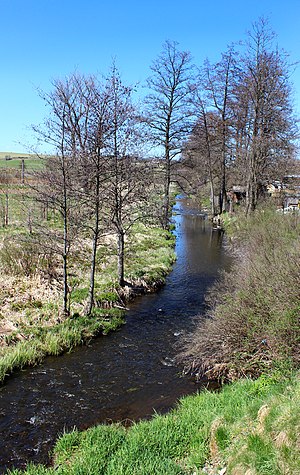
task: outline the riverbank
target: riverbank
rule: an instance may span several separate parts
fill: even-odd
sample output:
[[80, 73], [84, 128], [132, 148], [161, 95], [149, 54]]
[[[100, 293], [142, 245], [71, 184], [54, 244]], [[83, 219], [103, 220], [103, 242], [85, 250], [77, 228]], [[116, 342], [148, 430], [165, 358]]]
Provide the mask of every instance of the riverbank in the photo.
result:
[[[182, 198], [177, 201], [174, 211], [176, 261], [166, 279], [166, 284], [157, 292], [138, 297], [128, 305], [129, 309], [126, 313], [126, 325], [106, 337], [95, 338], [88, 344], [58, 358], [48, 358], [41, 367], [29, 368], [10, 378], [0, 392], [0, 406], [3, 415], [0, 419], [1, 442], [0, 447], [0, 472], [14, 467], [24, 470], [28, 462], [47, 464], [55, 442], [61, 434], [76, 427], [82, 431], [97, 424], [121, 421], [136, 421], [150, 418], [156, 413], [164, 413], [174, 407], [179, 398], [195, 392], [199, 387], [191, 376], [181, 377], [174, 360], [179, 337], [190, 329], [195, 315], [203, 309], [205, 294], [217, 277], [220, 270], [229, 268], [231, 260], [223, 245], [223, 234], [213, 231], [210, 224], [199, 211], [186, 204], [186, 200]], [[161, 254], [157, 252], [158, 261], [162, 261]]]
[[[264, 365], [265, 358], [261, 358], [261, 353], [252, 352], [254, 364], [263, 363], [262, 376], [256, 380], [244, 379], [223, 387], [217, 394], [204, 391], [197, 395], [188, 397], [180, 401], [178, 408], [163, 416], [157, 415], [151, 420], [138, 423], [126, 430], [121, 424], [101, 425], [82, 432], [74, 431], [65, 435], [58, 440], [54, 450], [51, 467], [29, 465], [26, 473], [31, 475], [74, 474], [80, 473], [121, 475], [125, 474], [190, 475], [194, 474], [227, 475], [276, 475], [289, 473], [295, 475], [300, 473], [299, 460], [299, 420], [299, 373], [290, 370], [289, 359], [280, 359], [281, 364], [276, 366]], [[268, 234], [262, 233], [261, 216], [255, 229], [253, 220], [247, 225], [255, 230], [252, 249], [266, 249], [261, 245], [265, 240], [274, 260], [272, 271], [278, 266], [279, 249], [284, 255], [293, 256], [294, 246], [299, 236], [297, 221], [290, 228], [287, 221], [278, 222], [272, 214], [268, 214]], [[271, 296], [277, 295], [267, 287], [266, 301], [269, 306]], [[285, 328], [284, 324], [289, 322], [281, 318], [283, 336], [291, 327]], [[257, 331], [254, 318], [247, 328]], [[299, 325], [292, 327], [294, 338], [299, 330]], [[262, 273], [260, 282], [275, 283], [266, 281], [266, 274]], [[299, 260], [292, 260], [296, 274]], [[275, 248], [269, 244], [274, 243], [274, 235], [279, 243]], [[287, 242], [282, 239], [283, 230], [288, 236]], [[244, 228], [245, 236], [249, 236], [249, 230]], [[278, 331], [279, 318], [274, 327]], [[291, 253], [286, 254], [287, 243]], [[268, 263], [273, 261], [267, 253]], [[263, 303], [265, 299], [262, 295], [259, 302]], [[14, 474], [24, 473], [15, 469]], [[190, 287], [193, 281], [186, 279]], [[287, 265], [287, 273], [292, 270]], [[202, 256], [197, 265], [204, 260]], [[217, 237], [213, 231], [211, 237]], [[241, 296], [238, 292], [232, 296]], [[271, 330], [271, 323], [266, 329]], [[256, 320], [261, 321], [259, 314]]]
[[242, 380], [224, 387], [220, 392], [203, 391], [197, 395], [187, 397], [181, 400], [176, 409], [165, 415], [157, 415], [152, 420], [140, 422], [127, 429], [118, 424], [97, 426], [82, 432], [76, 431], [63, 435], [57, 442], [53, 455], [52, 466], [47, 468], [41, 465], [29, 465], [26, 471], [15, 470], [9, 473], [16, 475], [70, 475], [74, 474], [107, 475], [193, 475], [203, 474], [218, 475], [270, 475], [291, 474], [296, 475], [300, 473], [300, 448], [299, 444], [300, 422], [300, 387], [299, 374], [294, 374], [285, 379], [278, 373], [268, 377], [264, 376], [255, 381], [249, 380]]
[[237, 219], [233, 219], [227, 226], [227, 237], [231, 238], [232, 248], [235, 255], [235, 260], [230, 272], [225, 273], [209, 293], [207, 299], [209, 306], [207, 314], [210, 318], [204, 319], [201, 315], [192, 333], [185, 340], [185, 349], [178, 358], [185, 366], [186, 370], [199, 378], [205, 377], [222, 381], [232, 381], [242, 377], [256, 378], [261, 374], [281, 368], [282, 373], [291, 368], [300, 368], [299, 350], [300, 332], [299, 321], [300, 299], [300, 219], [299, 214], [283, 215], [272, 209], [265, 208], [257, 211], [247, 219], [241, 216]]
[[100, 249], [100, 264], [95, 286], [95, 299], [97, 304], [90, 316], [84, 316], [84, 310], [88, 293], [88, 270], [79, 259], [76, 263], [76, 274], [81, 276], [73, 282], [70, 305], [70, 317], [64, 317], [61, 311], [61, 291], [58, 285], [45, 279], [38, 275], [2, 275], [1, 282], [0, 356], [0, 383], [15, 370], [30, 365], [39, 364], [47, 355], [58, 355], [86, 342], [91, 338], [101, 334], [105, 335], [114, 330], [124, 323], [124, 312], [127, 302], [138, 294], [155, 291], [164, 283], [165, 277], [169, 272], [175, 259], [174, 244], [174, 236], [164, 230], [140, 225], [135, 226], [127, 242], [127, 251], [125, 256], [126, 286], [122, 288], [117, 284], [116, 267], [116, 256], [109, 245]]

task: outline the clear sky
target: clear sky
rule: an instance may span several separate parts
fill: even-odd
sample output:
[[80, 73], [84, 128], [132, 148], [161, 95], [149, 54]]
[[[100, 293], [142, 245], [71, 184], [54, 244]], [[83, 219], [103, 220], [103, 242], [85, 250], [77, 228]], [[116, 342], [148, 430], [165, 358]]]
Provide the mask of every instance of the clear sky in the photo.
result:
[[[43, 102], [39, 97], [36, 89], [51, 90], [51, 79], [63, 77], [77, 70], [82, 73], [107, 73], [114, 57], [124, 81], [128, 83], [144, 82], [150, 73], [149, 66], [161, 51], [163, 42], [168, 39], [178, 41], [181, 49], [191, 51], [195, 64], [201, 65], [206, 57], [215, 62], [229, 43], [244, 39], [253, 22], [261, 16], [268, 17], [273, 30], [278, 34], [278, 45], [290, 53], [292, 62], [300, 60], [300, 0], [109, 0], [0, 0], [0, 151], [27, 152], [26, 145], [34, 143], [30, 128], [32, 124], [41, 123], [47, 112]], [[300, 116], [300, 65], [292, 78], [295, 85], [297, 111]]]

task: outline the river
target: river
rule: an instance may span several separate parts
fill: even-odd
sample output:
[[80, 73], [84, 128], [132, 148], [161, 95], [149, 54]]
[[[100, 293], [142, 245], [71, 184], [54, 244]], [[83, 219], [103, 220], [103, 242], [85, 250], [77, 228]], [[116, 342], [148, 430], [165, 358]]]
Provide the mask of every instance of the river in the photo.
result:
[[0, 473], [11, 467], [25, 468], [27, 462], [49, 463], [49, 454], [57, 436], [73, 428], [85, 429], [100, 422], [122, 421], [126, 424], [152, 416], [154, 412], [164, 412], [173, 407], [181, 396], [195, 392], [201, 387], [193, 378], [181, 375], [180, 369], [174, 363], [177, 343], [183, 333], [190, 330], [193, 325], [193, 317], [204, 311], [204, 297], [208, 287], [212, 285], [221, 270], [228, 267], [231, 260], [224, 247], [222, 233], [213, 229], [208, 221], [184, 199], [179, 199], [175, 205], [176, 245], [177, 260], [164, 286], [159, 292], [138, 297], [131, 305], [126, 317], [126, 324], [115, 333], [94, 339], [89, 345], [77, 348], [72, 353], [46, 359], [43, 365], [15, 373], [0, 389]]

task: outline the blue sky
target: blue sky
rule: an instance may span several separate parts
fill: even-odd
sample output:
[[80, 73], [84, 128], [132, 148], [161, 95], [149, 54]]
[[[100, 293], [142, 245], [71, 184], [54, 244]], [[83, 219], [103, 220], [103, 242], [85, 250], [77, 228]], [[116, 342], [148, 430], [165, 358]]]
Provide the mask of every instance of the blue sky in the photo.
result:
[[[300, 0], [294, 0], [226, 0], [126, 0], [0, 0], [0, 151], [27, 152], [27, 146], [34, 144], [30, 126], [41, 122], [47, 113], [43, 101], [39, 98], [37, 89], [51, 90], [51, 80], [63, 77], [77, 70], [83, 73], [106, 73], [114, 57], [125, 82], [129, 83], [144, 82], [150, 73], [149, 66], [161, 51], [163, 42], [168, 39], [178, 41], [181, 49], [191, 51], [195, 64], [201, 65], [206, 57], [212, 61], [216, 61], [229, 43], [244, 39], [253, 22], [261, 16], [269, 17], [272, 27], [278, 36], [278, 45], [290, 53], [292, 62], [300, 60]], [[297, 109], [300, 116], [300, 65], [293, 76]]]

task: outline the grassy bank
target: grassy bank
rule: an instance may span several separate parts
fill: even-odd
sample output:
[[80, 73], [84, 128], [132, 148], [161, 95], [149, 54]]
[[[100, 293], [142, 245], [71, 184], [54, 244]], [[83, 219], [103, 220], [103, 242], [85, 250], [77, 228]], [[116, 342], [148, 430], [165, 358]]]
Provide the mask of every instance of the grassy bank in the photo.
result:
[[[300, 421], [300, 383], [297, 375], [286, 381], [274, 375], [270, 377], [262, 377], [256, 381], [242, 380], [224, 388], [218, 393], [205, 392], [182, 399], [177, 408], [168, 414], [163, 416], [157, 415], [150, 421], [143, 421], [127, 429], [119, 425], [98, 426], [83, 432], [74, 431], [61, 437], [58, 441], [54, 450], [52, 468], [30, 465], [25, 473], [32, 475], [70, 474], [111, 475], [188, 475], [225, 473], [226, 467], [226, 475], [259, 475], [300, 474], [300, 447], [299, 443]], [[15, 469], [14, 475], [24, 473]]]
[[56, 356], [64, 352], [72, 350], [74, 347], [86, 342], [91, 338], [100, 334], [105, 335], [110, 331], [117, 329], [124, 321], [123, 315], [121, 311], [117, 309], [99, 311], [88, 317], [82, 317], [75, 315], [63, 322], [50, 327], [22, 324], [22, 340], [17, 342], [13, 340], [13, 336], [8, 337], [7, 342], [11, 338], [12, 343], [3, 348], [0, 355], [0, 380], [1, 382], [16, 369], [34, 365], [41, 363], [46, 356], [52, 355]]
[[[270, 210], [262, 210], [246, 221], [236, 220], [231, 231], [235, 243], [236, 263], [229, 273], [224, 276], [210, 294], [211, 316], [204, 323], [202, 317], [195, 332], [190, 336], [183, 358], [186, 365], [195, 372], [225, 380], [238, 380], [213, 393], [207, 391], [182, 399], [175, 410], [166, 415], [156, 415], [152, 420], [139, 422], [128, 428], [115, 424], [108, 426], [101, 425], [82, 432], [74, 431], [61, 437], [54, 448], [51, 467], [29, 465], [25, 473], [32, 475], [102, 474], [107, 475], [222, 475], [300, 475], [300, 385], [299, 368], [300, 250], [299, 241], [300, 221], [298, 215], [284, 216]], [[138, 269], [139, 258], [133, 268], [142, 281], [147, 273], [151, 276], [151, 265]], [[133, 245], [133, 252], [147, 252], [138, 238]], [[24, 472], [16, 470], [10, 473], [18, 475]]]
[[[117, 282], [117, 259], [113, 237], [99, 248], [97, 260], [97, 275], [95, 285], [95, 295], [96, 305], [90, 317], [85, 317], [84, 312], [88, 295], [88, 287], [89, 267], [84, 259], [86, 248], [82, 245], [74, 260], [72, 286], [70, 305], [70, 317], [66, 318], [61, 311], [61, 290], [59, 282], [41, 277], [40, 267], [49, 263], [39, 261], [38, 256], [25, 246], [13, 235], [6, 230], [2, 236], [4, 244], [0, 250], [0, 263], [2, 268], [0, 296], [1, 303], [0, 322], [0, 378], [1, 382], [16, 369], [39, 363], [48, 355], [57, 355], [73, 348], [87, 341], [95, 335], [106, 334], [124, 323], [124, 307], [129, 300], [135, 296], [136, 287], [141, 292], [151, 292], [164, 283], [165, 277], [170, 270], [175, 258], [174, 249], [174, 237], [169, 233], [161, 229], [148, 227], [139, 224], [132, 230], [127, 242], [125, 261], [126, 274], [125, 279], [130, 285], [121, 288]], [[39, 270], [38, 275], [34, 270]]]
[[196, 330], [188, 336], [185, 351], [180, 357], [187, 369], [200, 376], [204, 374], [209, 378], [225, 380], [231, 380], [246, 376], [255, 377], [264, 372], [280, 367], [283, 371], [290, 367], [299, 368], [300, 360], [300, 327], [299, 323], [300, 305], [300, 214], [283, 215], [271, 209], [264, 209], [257, 212], [247, 219], [241, 217], [231, 222], [229, 233], [233, 240], [233, 249], [236, 255], [235, 262], [230, 272], [223, 275], [208, 297], [209, 311], [207, 320], [200, 316]]

